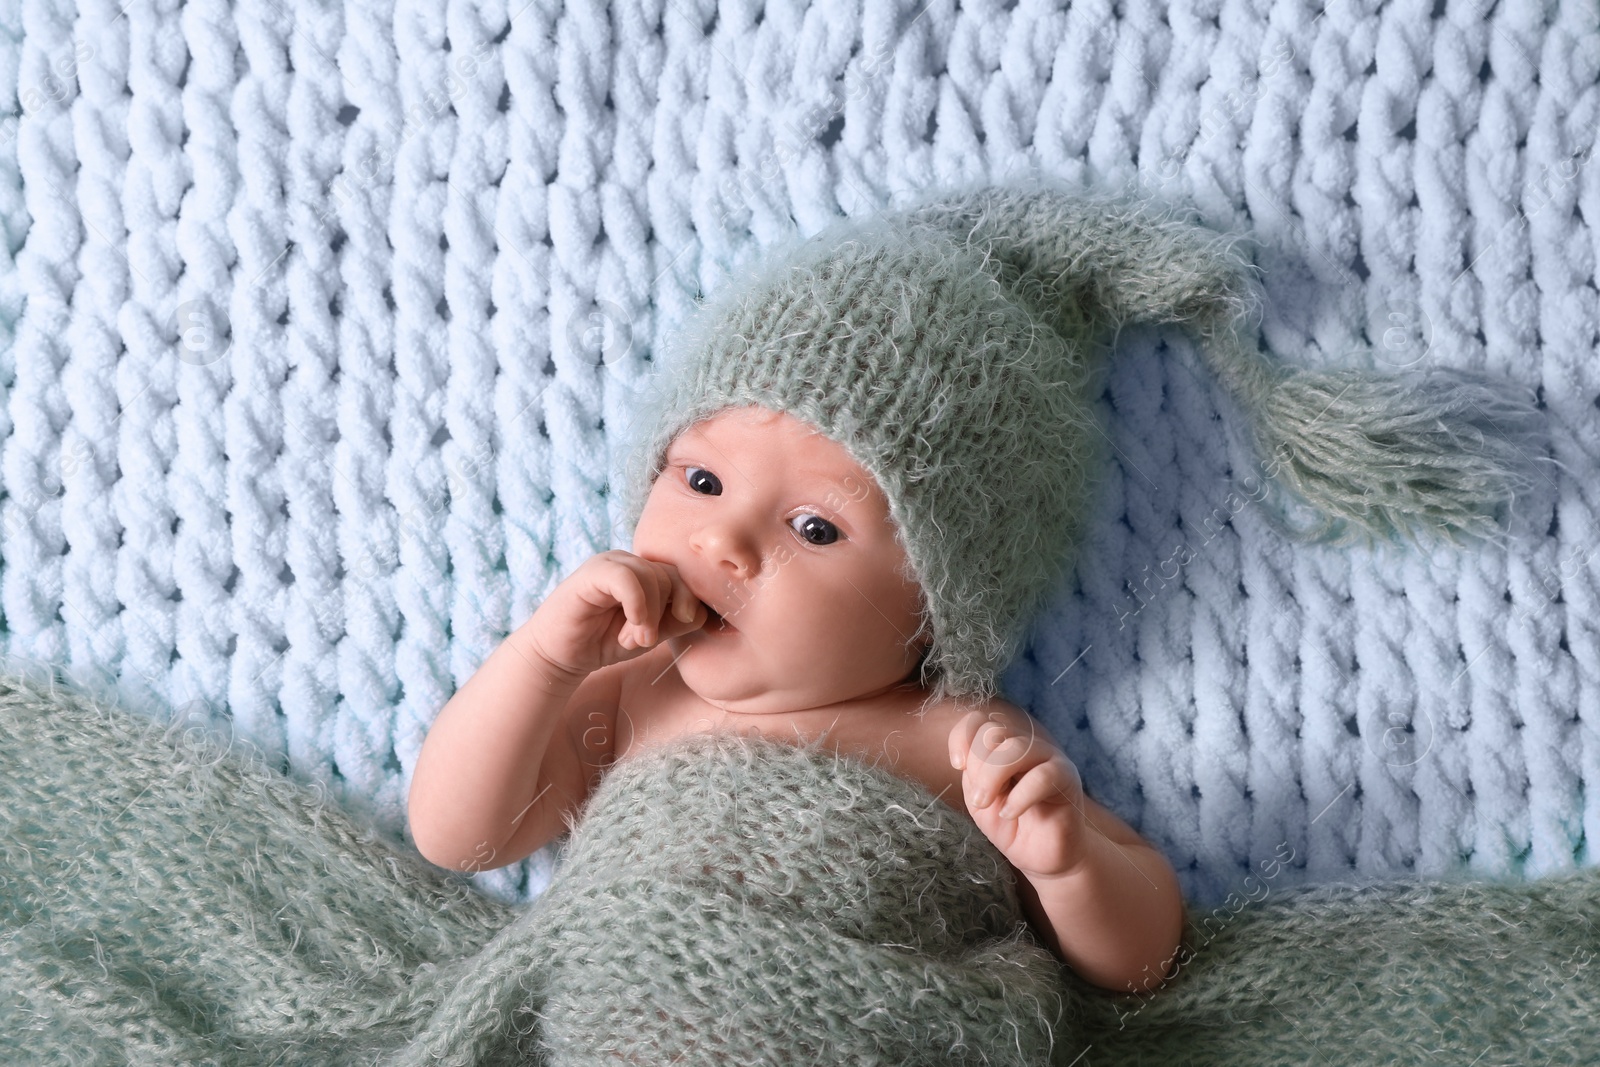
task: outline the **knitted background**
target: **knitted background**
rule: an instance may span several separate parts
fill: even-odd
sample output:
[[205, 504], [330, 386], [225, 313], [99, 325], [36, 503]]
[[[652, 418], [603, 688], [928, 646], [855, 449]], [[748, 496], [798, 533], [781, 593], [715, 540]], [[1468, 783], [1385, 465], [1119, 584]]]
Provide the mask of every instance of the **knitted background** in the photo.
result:
[[[1027, 160], [1067, 179], [1128, 182], [1195, 204], [1202, 221], [1252, 232], [1268, 295], [1263, 340], [1284, 358], [1314, 365], [1453, 366], [1539, 386], [1562, 475], [1525, 503], [1527, 534], [1505, 548], [1356, 550], [1290, 544], [1272, 535], [1246, 498], [1255, 473], [1224, 399], [1179, 330], [1125, 330], [1102, 404], [1116, 456], [1084, 556], [1002, 683], [1068, 749], [1090, 791], [1168, 854], [1196, 906], [1243, 892], [1248, 869], [1294, 856], [1284, 882], [1409, 870], [1541, 874], [1596, 862], [1600, 782], [1600, 297], [1595, 286], [1600, 234], [1600, 25], [1589, 0], [1543, 5], [1472, 0], [1160, 3], [879, 3], [489, 2], [0, 0], [0, 607], [5, 652], [110, 677], [131, 706], [241, 734], [399, 839], [410, 772], [428, 726], [451, 694], [563, 577], [596, 551], [629, 545], [618, 519], [617, 444], [654, 371], [649, 357], [694, 299], [771, 243], [951, 182], [1004, 176]], [[504, 900], [530, 899], [547, 885], [555, 848], [474, 882]]]

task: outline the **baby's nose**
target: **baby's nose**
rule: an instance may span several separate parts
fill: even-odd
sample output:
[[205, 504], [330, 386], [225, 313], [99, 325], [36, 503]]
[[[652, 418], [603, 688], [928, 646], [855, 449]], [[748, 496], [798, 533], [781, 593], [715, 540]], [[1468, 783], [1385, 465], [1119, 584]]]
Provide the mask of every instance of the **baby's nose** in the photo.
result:
[[713, 523], [701, 527], [691, 539], [691, 543], [714, 565], [730, 565], [739, 579], [746, 580], [760, 573], [762, 555], [757, 540], [747, 531], [731, 523]]

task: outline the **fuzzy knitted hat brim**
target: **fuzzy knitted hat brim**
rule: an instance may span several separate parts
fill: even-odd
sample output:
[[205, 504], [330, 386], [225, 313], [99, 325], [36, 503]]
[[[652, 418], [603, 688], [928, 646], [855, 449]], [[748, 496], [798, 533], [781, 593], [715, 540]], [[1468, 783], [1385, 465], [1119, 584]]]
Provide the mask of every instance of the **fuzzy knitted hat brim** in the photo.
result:
[[1431, 528], [1446, 536], [1492, 533], [1498, 504], [1532, 485], [1519, 437], [1531, 432], [1538, 415], [1531, 405], [1457, 374], [1290, 370], [1274, 364], [1253, 343], [1263, 298], [1253, 267], [1237, 248], [1243, 239], [1191, 223], [1176, 209], [1128, 192], [1091, 192], [1038, 176], [1020, 183], [941, 194], [899, 211], [835, 224], [721, 288], [686, 322], [665, 355], [664, 382], [639, 413], [624, 492], [628, 529], [636, 525], [671, 440], [697, 422], [729, 407], [757, 405], [799, 417], [842, 445], [879, 483], [925, 604], [919, 637], [932, 633], [919, 678], [931, 699], [991, 700], [1029, 622], [1076, 557], [1108, 440], [1095, 412], [1116, 332], [1133, 322], [1182, 324], [1196, 336], [1203, 358], [1243, 411], [1266, 473], [1329, 517], [1319, 527], [1297, 530], [1267, 510], [1284, 534], [1304, 539], [1388, 538]]

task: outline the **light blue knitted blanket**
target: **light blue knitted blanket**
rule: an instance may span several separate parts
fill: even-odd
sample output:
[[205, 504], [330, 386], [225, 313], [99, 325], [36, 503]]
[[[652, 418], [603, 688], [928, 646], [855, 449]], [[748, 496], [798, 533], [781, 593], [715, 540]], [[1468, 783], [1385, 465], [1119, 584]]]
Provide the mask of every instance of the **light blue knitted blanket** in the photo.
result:
[[[1292, 848], [1284, 883], [1411, 871], [1537, 877], [1593, 863], [1587, 833], [1600, 823], [1600, 589], [1599, 167], [1600, 18], [1593, 3], [1076, 3], [741, 4], [260, 0], [0, 0], [0, 642], [8, 652], [113, 679], [126, 705], [240, 736], [401, 843], [409, 772], [432, 718], [500, 640], [590, 553], [626, 543], [613, 490], [623, 432], [654, 372], [649, 358], [691, 303], [768, 246], [937, 188], [1037, 166], [1066, 180], [1142, 185], [1254, 240], [1267, 291], [1265, 345], [1296, 364], [1459, 367], [1540, 389], [1561, 473], [1523, 504], [1516, 540], [1467, 552], [1355, 551], [1283, 543], [1256, 514], [1227, 403], [1178, 331], [1126, 331], [1102, 402], [1115, 458], [1083, 558], [1003, 683], [1076, 760], [1088, 789], [1171, 857], [1192, 903], [1217, 906], [1263, 863]], [[551, 849], [476, 883], [505, 901], [534, 898], [554, 872]]]

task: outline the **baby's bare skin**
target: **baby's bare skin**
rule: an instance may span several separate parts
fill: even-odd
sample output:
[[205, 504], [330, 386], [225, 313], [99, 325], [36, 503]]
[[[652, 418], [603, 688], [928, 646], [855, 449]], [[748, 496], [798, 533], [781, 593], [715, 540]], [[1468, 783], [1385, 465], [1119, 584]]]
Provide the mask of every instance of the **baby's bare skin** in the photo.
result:
[[491, 869], [521, 860], [571, 826], [610, 766], [696, 730], [755, 731], [771, 739], [822, 744], [919, 783], [951, 809], [972, 819], [1013, 866], [1027, 915], [1044, 943], [1089, 980], [1113, 988], [1149, 988], [1166, 968], [1182, 927], [1182, 902], [1170, 864], [1121, 820], [1083, 794], [1075, 768], [1039, 723], [1003, 699], [976, 708], [933, 698], [918, 683], [920, 660], [930, 638], [921, 625], [922, 596], [878, 482], [839, 444], [789, 414], [744, 407], [724, 411], [691, 427], [673, 442], [635, 530], [633, 550], [598, 553], [564, 581], [451, 699], [430, 730], [414, 772], [408, 806], [417, 846], [433, 862], [466, 870]]
[[[593, 784], [604, 770], [649, 748], [695, 733], [725, 730], [803, 744], [819, 737], [825, 749], [877, 764], [901, 777], [918, 782], [960, 815], [967, 815], [962, 799], [961, 772], [951, 765], [945, 744], [953, 727], [965, 710], [949, 703], [924, 708], [926, 692], [912, 683], [867, 699], [842, 703], [823, 709], [738, 715], [703, 699], [685, 684], [675, 666], [672, 646], [663, 643], [644, 657], [619, 667], [623, 673], [620, 703], [609, 719], [602, 709], [572, 737], [572, 761], [584, 768], [583, 782]], [[563, 776], [562, 787], [579, 789], [577, 776]]]

